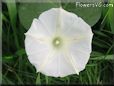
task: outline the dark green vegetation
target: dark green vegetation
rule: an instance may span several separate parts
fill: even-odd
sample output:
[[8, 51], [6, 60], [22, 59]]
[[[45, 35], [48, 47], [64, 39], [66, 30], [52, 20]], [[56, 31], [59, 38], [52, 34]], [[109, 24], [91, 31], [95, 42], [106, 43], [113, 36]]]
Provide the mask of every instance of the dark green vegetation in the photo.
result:
[[114, 45], [114, 41], [113, 37], [114, 33], [114, 7], [100, 8], [82, 8], [78, 8], [76, 9], [75, 5], [71, 3], [70, 4], [62, 3], [63, 8], [69, 11], [71, 11], [77, 14], [83, 18], [86, 22], [92, 26], [92, 30], [94, 34], [92, 45], [93, 48], [90, 59], [84, 71], [80, 72], [80, 75], [72, 75], [62, 78], [55, 78], [46, 76], [39, 73], [36, 73], [35, 67], [31, 65], [29, 61], [28, 60], [24, 47], [24, 42], [25, 36], [24, 34], [30, 26], [31, 23], [33, 18], [36, 17], [45, 10], [46, 10], [53, 7], [59, 7], [59, 3], [58, 5], [54, 3], [43, 3], [45, 4], [39, 3], [28, 3], [30, 4], [24, 3], [18, 3], [12, 2], [14, 3], [2, 3], [2, 23], [3, 21], [2, 30], [2, 54], [3, 52], [2, 59], [3, 68], [2, 71], [2, 84], [52, 84], [105, 84], [112, 83], [114, 76], [113, 77], [114, 67], [114, 54], [113, 49]]

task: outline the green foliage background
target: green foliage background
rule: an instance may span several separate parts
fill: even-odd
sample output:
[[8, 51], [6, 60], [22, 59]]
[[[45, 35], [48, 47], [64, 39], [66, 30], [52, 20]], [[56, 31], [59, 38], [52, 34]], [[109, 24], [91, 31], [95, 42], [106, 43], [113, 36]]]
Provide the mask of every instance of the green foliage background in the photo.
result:
[[[80, 75], [75, 75], [77, 74], [66, 76], [68, 77], [60, 78], [49, 77], [40, 73], [36, 73], [35, 67], [29, 62], [25, 51], [24, 42], [25, 36], [24, 34], [29, 28], [33, 18], [38, 16], [44, 11], [50, 8], [55, 7], [59, 7], [60, 5], [59, 3], [55, 3], [51, 2], [47, 3], [15, 3], [15, 0], [12, 0], [12, 3], [7, 2], [2, 2], [2, 53], [2, 84], [8, 85], [7, 84], [13, 85], [16, 84], [23, 84], [21, 85], [28, 84], [57, 84], [107, 84], [111, 84], [114, 80], [113, 71], [114, 73], [114, 51], [113, 53], [114, 41], [113, 37], [114, 35], [114, 7], [96, 8], [76, 8], [74, 3], [61, 3], [61, 6], [65, 9], [74, 13], [83, 18], [86, 22], [92, 26], [92, 30], [94, 34], [93, 40], [92, 43], [92, 47], [93, 47], [90, 59], [84, 71], [80, 72]], [[113, 0], [111, 0], [107, 3], [112, 3]]]

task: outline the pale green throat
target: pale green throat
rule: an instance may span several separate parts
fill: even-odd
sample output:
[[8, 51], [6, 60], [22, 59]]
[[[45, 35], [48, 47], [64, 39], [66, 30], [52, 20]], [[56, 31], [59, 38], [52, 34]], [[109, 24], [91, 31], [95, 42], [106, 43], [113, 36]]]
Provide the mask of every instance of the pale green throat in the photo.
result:
[[62, 39], [60, 37], [56, 37], [54, 38], [52, 43], [54, 47], [60, 48], [62, 44]]

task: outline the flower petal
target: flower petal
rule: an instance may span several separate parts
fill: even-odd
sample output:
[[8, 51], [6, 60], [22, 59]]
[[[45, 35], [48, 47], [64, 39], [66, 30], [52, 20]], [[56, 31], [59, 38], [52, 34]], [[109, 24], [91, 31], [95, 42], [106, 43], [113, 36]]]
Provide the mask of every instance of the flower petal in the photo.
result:
[[68, 12], [64, 10], [61, 11], [61, 17], [62, 15], [61, 20], [62, 25], [61, 28], [62, 26], [61, 33], [61, 34], [65, 34], [63, 35], [71, 37], [74, 36], [88, 34], [92, 34], [91, 28], [83, 19], [79, 17], [75, 14], [70, 12]]
[[49, 52], [45, 50], [42, 55], [42, 53], [41, 53], [33, 55], [29, 55], [28, 58], [31, 64], [32, 63], [34, 65], [38, 73], [39, 71], [40, 73], [39, 69], [42, 63], [46, 58]]
[[52, 60], [51, 58], [50, 60], [45, 66], [42, 70], [41, 72], [46, 75], [48, 76], [59, 77], [64, 77], [71, 74], [75, 74], [75, 70], [74, 69], [65, 58], [67, 58], [62, 54], [64, 53], [57, 53], [53, 56]]
[[39, 20], [35, 18], [32, 23], [31, 27], [30, 28], [27, 32], [27, 33], [24, 34], [27, 35], [32, 35], [38, 38], [50, 37], [49, 36], [51, 35], [49, 33], [43, 25]]
[[91, 41], [89, 41], [93, 38], [91, 36], [91, 39], [87, 40], [89, 39], [84, 39], [80, 41], [76, 42], [74, 42], [70, 45], [69, 50], [70, 56], [71, 54], [75, 62], [77, 70], [80, 72], [81, 71], [84, 69], [89, 59], [91, 51]]
[[26, 48], [27, 55], [33, 55], [41, 53], [44, 54], [41, 52], [48, 51], [50, 50], [50, 45], [49, 47], [48, 43], [44, 40], [45, 41], [37, 39], [34, 37], [30, 37], [32, 36], [27, 35], [25, 41], [25, 50]]
[[52, 35], [56, 35], [55, 34], [57, 30], [58, 29], [59, 29], [61, 25], [60, 26], [61, 22], [61, 19], [60, 21], [61, 17], [61, 11], [63, 11], [59, 8], [53, 8], [49, 10], [42, 13], [39, 17], [39, 19], [43, 24], [49, 31]]

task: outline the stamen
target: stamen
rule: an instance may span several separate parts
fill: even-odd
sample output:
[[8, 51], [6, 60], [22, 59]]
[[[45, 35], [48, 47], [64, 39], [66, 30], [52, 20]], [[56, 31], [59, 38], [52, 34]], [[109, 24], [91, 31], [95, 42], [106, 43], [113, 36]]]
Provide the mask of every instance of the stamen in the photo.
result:
[[52, 42], [53, 46], [58, 48], [59, 47], [62, 45], [62, 39], [59, 37], [55, 37]]

